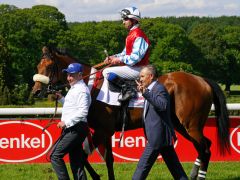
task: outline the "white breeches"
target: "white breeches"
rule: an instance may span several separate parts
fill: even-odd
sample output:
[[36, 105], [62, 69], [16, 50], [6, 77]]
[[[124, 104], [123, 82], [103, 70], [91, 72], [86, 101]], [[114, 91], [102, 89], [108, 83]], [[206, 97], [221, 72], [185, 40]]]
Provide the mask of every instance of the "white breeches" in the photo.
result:
[[112, 73], [111, 72], [116, 74], [120, 77], [127, 79], [133, 80], [138, 78], [139, 77], [139, 73], [141, 69], [141, 67], [122, 66], [117, 66], [113, 67], [110, 67], [103, 70], [104, 81], [100, 91], [98, 95], [97, 100], [98, 100], [111, 105], [115, 105], [119, 106], [120, 105], [119, 101], [118, 103], [119, 93], [113, 92], [109, 90], [109, 84], [107, 79], [108, 73]]
[[137, 67], [125, 66], [117, 66], [113, 67], [110, 67], [103, 70], [103, 75], [106, 80], [106, 78], [108, 73], [114, 73], [120, 77], [125, 78], [123, 79], [128, 79], [133, 80], [138, 78], [139, 77], [139, 73], [141, 69], [141, 67]]

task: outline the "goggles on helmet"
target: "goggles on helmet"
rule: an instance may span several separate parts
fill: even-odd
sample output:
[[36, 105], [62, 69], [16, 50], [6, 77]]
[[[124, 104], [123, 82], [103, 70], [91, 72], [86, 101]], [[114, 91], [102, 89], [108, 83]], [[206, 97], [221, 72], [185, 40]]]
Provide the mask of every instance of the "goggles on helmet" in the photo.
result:
[[121, 12], [121, 17], [124, 21], [125, 20], [130, 18], [128, 16], [131, 14], [129, 10], [125, 9], [124, 8]]

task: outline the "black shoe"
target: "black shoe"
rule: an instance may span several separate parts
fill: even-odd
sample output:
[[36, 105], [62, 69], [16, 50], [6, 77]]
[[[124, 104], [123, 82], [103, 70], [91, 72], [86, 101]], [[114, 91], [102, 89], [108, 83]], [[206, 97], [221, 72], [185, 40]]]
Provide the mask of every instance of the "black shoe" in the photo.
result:
[[118, 101], [121, 102], [129, 100], [134, 97], [135, 97], [135, 92], [131, 91], [127, 91], [126, 93], [122, 95], [122, 98], [119, 98]]

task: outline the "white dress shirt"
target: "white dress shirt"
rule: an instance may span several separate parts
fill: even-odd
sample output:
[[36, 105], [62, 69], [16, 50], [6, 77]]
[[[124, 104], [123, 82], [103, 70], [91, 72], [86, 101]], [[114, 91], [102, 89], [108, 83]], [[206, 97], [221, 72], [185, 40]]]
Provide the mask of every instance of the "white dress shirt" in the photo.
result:
[[156, 80], [152, 82], [147, 88], [150, 92], [157, 81]]
[[80, 121], [87, 122], [87, 118], [88, 112], [91, 102], [91, 96], [88, 88], [82, 79], [72, 86], [71, 87], [66, 96], [60, 99], [59, 101], [63, 104], [61, 122], [62, 120], [65, 124], [67, 128], [72, 126], [79, 122]]

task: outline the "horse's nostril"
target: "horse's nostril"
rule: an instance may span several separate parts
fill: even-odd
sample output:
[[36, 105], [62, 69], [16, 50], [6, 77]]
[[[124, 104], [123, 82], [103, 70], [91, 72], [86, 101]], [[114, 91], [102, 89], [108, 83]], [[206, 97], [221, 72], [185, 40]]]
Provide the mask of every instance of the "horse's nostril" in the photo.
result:
[[35, 97], [39, 96], [39, 95], [41, 91], [42, 90], [38, 90], [34, 92], [33, 93], [34, 98]]

